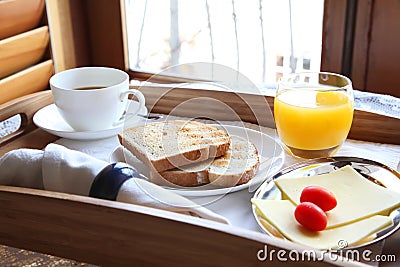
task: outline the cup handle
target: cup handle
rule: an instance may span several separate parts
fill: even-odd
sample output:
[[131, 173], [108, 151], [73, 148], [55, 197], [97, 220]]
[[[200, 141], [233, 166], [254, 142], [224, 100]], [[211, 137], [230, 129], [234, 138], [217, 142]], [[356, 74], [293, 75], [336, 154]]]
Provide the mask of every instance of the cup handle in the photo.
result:
[[133, 112], [126, 113], [113, 125], [118, 125], [124, 122], [124, 120], [128, 118], [128, 116], [131, 117], [137, 115], [141, 109], [145, 107], [145, 98], [143, 94], [138, 90], [134, 89], [130, 89], [130, 90], [123, 92], [120, 95], [120, 100], [122, 101], [130, 95], [134, 95], [138, 100], [139, 104], [138, 109]]

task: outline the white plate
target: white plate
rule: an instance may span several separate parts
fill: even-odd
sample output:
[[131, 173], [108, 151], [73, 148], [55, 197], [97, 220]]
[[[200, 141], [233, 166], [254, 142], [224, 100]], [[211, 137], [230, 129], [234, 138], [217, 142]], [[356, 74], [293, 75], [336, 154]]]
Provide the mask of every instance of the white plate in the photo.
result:
[[[55, 104], [51, 104], [41, 109], [35, 113], [33, 117], [33, 121], [35, 125], [44, 130], [54, 135], [61, 137], [70, 139], [83, 140], [92, 140], [105, 138], [117, 135], [117, 134], [124, 126], [124, 124], [108, 129], [97, 131], [76, 131], [71, 128], [64, 120], [59, 113]], [[135, 116], [129, 120], [129, 125], [134, 125], [146, 121], [145, 119], [141, 117]], [[144, 107], [139, 113], [144, 115], [147, 114], [147, 109]], [[128, 105], [131, 106], [136, 106], [134, 105]]]
[[[281, 146], [271, 137], [261, 132], [241, 127], [224, 125], [225, 126], [219, 126], [223, 128], [231, 135], [239, 136], [253, 143], [257, 148], [260, 158], [260, 166], [258, 171], [254, 178], [247, 183], [237, 186], [224, 188], [220, 188], [210, 185], [205, 185], [194, 187], [165, 187], [168, 189], [172, 190], [177, 193], [184, 196], [205, 196], [218, 195], [235, 192], [240, 190], [247, 189], [251, 192], [254, 192], [261, 183], [269, 176], [282, 168], [284, 161], [284, 152]], [[129, 160], [129, 163], [143, 175], [149, 178], [149, 170], [142, 162], [136, 159], [137, 160]], [[123, 150], [118, 148], [112, 152], [110, 159], [111, 162], [126, 162], [126, 159]]]

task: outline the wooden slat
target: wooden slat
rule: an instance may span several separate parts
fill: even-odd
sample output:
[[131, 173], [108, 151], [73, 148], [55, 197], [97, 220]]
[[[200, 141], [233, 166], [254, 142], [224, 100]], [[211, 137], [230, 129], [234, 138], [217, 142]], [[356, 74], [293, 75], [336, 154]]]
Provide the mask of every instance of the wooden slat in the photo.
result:
[[35, 64], [39, 62], [43, 57], [49, 44], [49, 34], [47, 25], [28, 32], [2, 40], [0, 42], [0, 79], [8, 75], [15, 73]]
[[28, 68], [15, 74], [0, 80], [0, 104], [2, 104], [13, 99], [36, 92], [41, 91], [49, 87], [49, 80], [53, 73], [53, 60], [48, 60]]
[[8, 38], [8, 37], [25, 32], [34, 28], [39, 24], [42, 18], [45, 8], [45, 4], [43, 0], [31, 0], [27, 1], [15, 0], [9, 0], [7, 1], [0, 1], [0, 39]]
[[191, 89], [163, 87], [153, 88], [155, 87], [140, 87], [139, 89], [143, 92], [146, 98], [146, 105], [151, 112], [187, 117], [204, 117], [217, 120], [241, 120], [269, 127], [274, 127], [274, 123], [272, 114], [273, 98], [268, 98], [261, 96], [250, 94], [238, 94], [229, 92], [215, 91], [196, 89]]
[[359, 110], [355, 110], [354, 114], [353, 123], [349, 134], [349, 138], [380, 143], [400, 144], [400, 119], [395, 118], [373, 113]]
[[[145, 95], [148, 109], [156, 113], [161, 113], [189, 117], [206, 117], [218, 120], [236, 120], [239, 118], [247, 122], [253, 123], [268, 127], [275, 128], [275, 125], [272, 114], [274, 97], [258, 95], [196, 89], [174, 88], [166, 86], [134, 86], [131, 88], [137, 88]], [[365, 111], [355, 110], [353, 122], [349, 136], [352, 139], [383, 143], [400, 144], [400, 120], [395, 118]]]
[[[246, 230], [231, 226], [175, 213], [134, 205], [60, 193], [29, 189], [0, 186], [0, 209], [3, 213], [0, 217], [0, 237], [3, 244], [104, 266], [187, 266], [264, 266], [266, 262], [258, 260], [257, 253], [267, 247], [267, 251], [282, 250], [287, 255], [292, 251], [302, 251], [306, 248], [281, 239], [271, 238], [263, 234]], [[325, 253], [325, 261], [315, 260], [290, 262], [290, 266], [334, 266], [335, 260]], [[274, 257], [274, 266], [287, 266], [288, 262], [280, 261]], [[349, 266], [357, 266], [354, 262], [340, 261]], [[315, 251], [317, 258], [321, 259], [323, 251]]]

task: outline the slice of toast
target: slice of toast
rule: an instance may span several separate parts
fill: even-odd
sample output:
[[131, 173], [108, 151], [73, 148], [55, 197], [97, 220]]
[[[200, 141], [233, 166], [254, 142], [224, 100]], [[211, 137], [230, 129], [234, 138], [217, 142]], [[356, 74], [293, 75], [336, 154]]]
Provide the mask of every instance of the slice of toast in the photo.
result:
[[255, 176], [259, 166], [259, 158], [257, 149], [252, 143], [245, 139], [237, 136], [231, 136], [231, 143], [227, 152], [222, 156], [213, 160], [209, 160], [175, 169], [160, 172], [150, 171], [152, 181], [159, 184], [163, 184], [170, 183], [181, 186], [196, 186], [209, 183], [221, 187], [229, 187], [246, 183], [252, 179]]
[[151, 170], [154, 170], [158, 172], [176, 168], [182, 166], [203, 161], [224, 155], [228, 149], [230, 144], [230, 136], [224, 131], [217, 127], [194, 121], [173, 120], [173, 121], [156, 122], [125, 129], [118, 134], [119, 142], [125, 147]]

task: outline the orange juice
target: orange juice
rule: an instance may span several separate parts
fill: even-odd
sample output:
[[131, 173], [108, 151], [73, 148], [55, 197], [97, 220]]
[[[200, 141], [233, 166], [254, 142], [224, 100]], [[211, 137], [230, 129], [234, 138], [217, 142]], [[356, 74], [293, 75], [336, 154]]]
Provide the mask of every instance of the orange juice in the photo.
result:
[[338, 148], [346, 138], [351, 126], [352, 122], [354, 106], [353, 99], [344, 92], [332, 90], [320, 90], [304, 88], [302, 89], [282, 90], [275, 98], [274, 107], [275, 121], [279, 136], [282, 141], [293, 153], [293, 149], [302, 152], [302, 157], [313, 157], [311, 154], [307, 156], [308, 151], [327, 151], [326, 157]]

